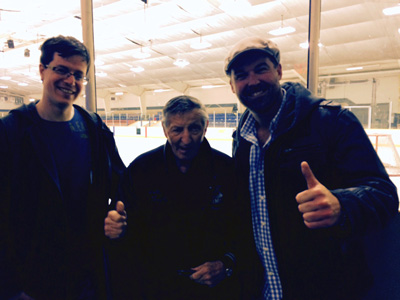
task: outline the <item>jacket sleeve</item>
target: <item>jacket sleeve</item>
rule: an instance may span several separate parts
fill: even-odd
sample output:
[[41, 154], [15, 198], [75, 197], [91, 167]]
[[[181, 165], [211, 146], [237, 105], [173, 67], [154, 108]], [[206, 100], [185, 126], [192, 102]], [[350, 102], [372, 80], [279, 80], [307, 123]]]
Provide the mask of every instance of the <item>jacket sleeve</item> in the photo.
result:
[[108, 195], [112, 202], [109, 205], [109, 209], [112, 210], [116, 208], [116, 202], [122, 199], [120, 188], [120, 184], [122, 179], [122, 176], [126, 168], [119, 154], [117, 146], [113, 134], [106, 125], [96, 113], [95, 117], [101, 129], [105, 145], [105, 149], [108, 162], [108, 167], [109, 173], [108, 177], [109, 181], [109, 195]]
[[17, 272], [14, 267], [13, 258], [10, 257], [10, 252], [9, 247], [10, 243], [9, 236], [10, 232], [9, 227], [9, 218], [11, 217], [10, 204], [11, 199], [10, 180], [10, 157], [9, 144], [6, 133], [6, 128], [2, 120], [0, 118], [0, 196], [0, 213], [1, 217], [0, 228], [0, 299], [8, 299], [20, 292], [21, 288], [18, 282]]
[[339, 199], [343, 211], [341, 223], [349, 226], [351, 234], [360, 234], [368, 232], [374, 229], [381, 228], [398, 212], [399, 201], [395, 185], [391, 181], [385, 169], [360, 122], [350, 111], [341, 109], [338, 114], [334, 114], [334, 120], [322, 123], [322, 126], [327, 125], [330, 127], [326, 136], [329, 140], [330, 148], [333, 149], [334, 167], [340, 177], [341, 187], [330, 191]]

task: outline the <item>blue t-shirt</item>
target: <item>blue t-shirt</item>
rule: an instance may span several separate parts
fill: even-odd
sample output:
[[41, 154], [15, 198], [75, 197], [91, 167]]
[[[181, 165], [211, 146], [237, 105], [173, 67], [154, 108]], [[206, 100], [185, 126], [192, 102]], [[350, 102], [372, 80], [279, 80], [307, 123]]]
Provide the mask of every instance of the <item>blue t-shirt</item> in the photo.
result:
[[74, 116], [70, 121], [64, 122], [56, 122], [44, 120], [42, 122], [44, 136], [51, 151], [57, 168], [63, 200], [67, 213], [69, 228], [73, 233], [77, 229], [82, 235], [85, 231], [87, 216], [87, 201], [88, 189], [90, 182], [90, 171], [91, 159], [88, 132], [83, 118], [79, 112], [75, 109]]

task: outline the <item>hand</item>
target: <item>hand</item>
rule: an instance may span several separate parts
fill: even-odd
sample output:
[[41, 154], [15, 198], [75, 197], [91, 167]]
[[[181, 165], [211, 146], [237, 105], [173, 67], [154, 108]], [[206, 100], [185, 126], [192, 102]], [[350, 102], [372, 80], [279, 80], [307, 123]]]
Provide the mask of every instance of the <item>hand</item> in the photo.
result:
[[212, 287], [216, 285], [226, 277], [224, 268], [224, 264], [220, 261], [216, 261], [212, 262], [207, 262], [197, 267], [191, 269], [195, 271], [190, 277], [193, 280], [198, 283], [206, 285], [210, 287]]
[[113, 239], [119, 238], [124, 232], [127, 225], [127, 215], [125, 209], [124, 204], [122, 201], [118, 201], [116, 205], [116, 210], [109, 211], [107, 217], [105, 218], [104, 225], [105, 223], [104, 228], [105, 234], [108, 238]]
[[323, 185], [317, 180], [307, 162], [301, 162], [301, 169], [304, 177], [307, 183], [308, 189], [296, 195], [296, 201], [299, 203], [298, 208], [303, 215], [304, 222], [307, 227], [311, 229], [322, 228], [333, 226], [338, 222], [341, 212], [341, 206], [339, 200]]
[[10, 299], [11, 300], [35, 300], [23, 292], [20, 292], [18, 295]]

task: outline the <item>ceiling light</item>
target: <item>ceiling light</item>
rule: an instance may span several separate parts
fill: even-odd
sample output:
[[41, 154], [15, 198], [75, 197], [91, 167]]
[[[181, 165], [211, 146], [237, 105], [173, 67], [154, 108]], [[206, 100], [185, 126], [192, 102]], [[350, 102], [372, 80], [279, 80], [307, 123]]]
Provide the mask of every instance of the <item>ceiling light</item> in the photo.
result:
[[208, 1], [204, 0], [189, 1], [185, 0], [178, 0], [177, 2], [176, 0], [176, 5], [182, 10], [190, 14], [198, 16], [202, 16], [206, 14], [207, 13], [207, 9], [209, 4]]
[[277, 29], [269, 31], [270, 34], [276, 36], [284, 35], [295, 32], [296, 31], [294, 27], [288, 26], [286, 27], [280, 27]]
[[166, 92], [171, 90], [169, 89], [155, 89], [154, 92], [157, 93]]
[[9, 87], [5, 85], [0, 85], [0, 88], [3, 89], [7, 89]]
[[[299, 46], [304, 49], [308, 49], [309, 45], [308, 42], [303, 42], [305, 43], [300, 43]], [[318, 46], [321, 47], [324, 45], [322, 43], [318, 43]]]
[[21, 82], [17, 84], [20, 86], [28, 86], [28, 84], [24, 82]]
[[30, 102], [34, 102], [35, 100], [35, 98], [30, 98], [29, 100]]
[[144, 71], [144, 68], [142, 67], [132, 67], [130, 70], [136, 73], [139, 73]]
[[400, 14], [400, 3], [399, 5], [392, 7], [383, 9], [383, 14], [387, 15], [387, 16]]
[[244, 11], [249, 9], [252, 5], [246, 0], [228, 0], [230, 1], [225, 1], [218, 7], [222, 10], [227, 13], [235, 14], [242, 14]]
[[1, 78], [0, 76], [0, 80], [11, 80], [11, 77], [9, 76], [2, 76]]
[[361, 70], [364, 68], [362, 67], [350, 67], [345, 69], [348, 71]]
[[208, 48], [212, 46], [209, 42], [206, 42], [202, 41], [202, 36], [203, 35], [199, 34], [199, 41], [193, 42], [190, 47], [193, 49], [199, 50]]
[[190, 47], [193, 49], [198, 50], [204, 49], [208, 48], [212, 46], [210, 43], [206, 42], [205, 42], [199, 41], [201, 42], [196, 42], [192, 43]]
[[143, 52], [143, 48], [141, 46], [140, 52], [135, 53], [134, 52], [133, 57], [139, 59], [143, 59], [147, 58], [151, 56], [151, 54], [147, 52]]
[[107, 75], [108, 74], [102, 71], [99, 72], [96, 72], [96, 76], [101, 77], [106, 77]]
[[289, 26], [283, 27], [283, 14], [281, 17], [281, 26], [277, 29], [276, 29], [269, 31], [269, 34], [276, 36], [286, 35], [287, 34], [295, 32], [297, 30], [293, 27]]
[[121, 92], [116, 92], [115, 95], [117, 96], [121, 96], [125, 93]]
[[173, 64], [176, 66], [183, 68], [184, 67], [190, 64], [187, 60], [183, 59], [176, 59]]

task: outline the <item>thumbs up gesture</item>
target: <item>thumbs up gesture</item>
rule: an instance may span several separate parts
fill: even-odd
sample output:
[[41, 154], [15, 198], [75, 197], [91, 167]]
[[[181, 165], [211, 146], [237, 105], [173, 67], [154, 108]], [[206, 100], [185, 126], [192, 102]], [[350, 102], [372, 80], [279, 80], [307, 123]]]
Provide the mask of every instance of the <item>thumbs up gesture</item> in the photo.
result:
[[113, 239], [119, 238], [124, 232], [127, 225], [127, 215], [125, 209], [124, 203], [122, 201], [118, 201], [116, 204], [116, 210], [109, 211], [107, 216], [104, 221], [104, 228], [105, 234], [108, 238]]
[[305, 225], [309, 228], [312, 229], [329, 227], [334, 225], [338, 222], [341, 212], [341, 206], [339, 200], [323, 185], [316, 178], [307, 162], [301, 162], [301, 169], [307, 184], [308, 189], [296, 195], [296, 200], [299, 204], [297, 209], [302, 213]]

